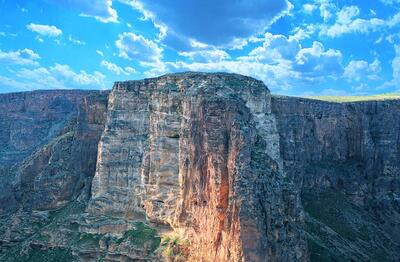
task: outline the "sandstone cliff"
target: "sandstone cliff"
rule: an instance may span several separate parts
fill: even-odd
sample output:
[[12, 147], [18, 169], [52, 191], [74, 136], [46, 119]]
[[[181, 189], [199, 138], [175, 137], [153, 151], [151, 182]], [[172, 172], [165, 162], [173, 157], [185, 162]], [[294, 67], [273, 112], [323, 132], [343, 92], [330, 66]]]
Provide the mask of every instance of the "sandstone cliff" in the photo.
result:
[[183, 230], [190, 241], [190, 255], [187, 259], [194, 261], [264, 261], [267, 256], [272, 261], [297, 261], [306, 259], [305, 244], [298, 196], [289, 183], [285, 183], [285, 174], [281, 168], [279, 137], [275, 118], [271, 111], [271, 95], [263, 83], [247, 77], [230, 74], [211, 74], [187, 73], [170, 75], [155, 79], [116, 83], [110, 96], [108, 116], [105, 130], [99, 145], [98, 165], [92, 186], [92, 198], [89, 204], [89, 212], [136, 219], [146, 216], [150, 221], [169, 225], [174, 231]]
[[400, 101], [377, 101], [341, 104], [298, 98], [272, 96], [264, 83], [251, 78], [234, 74], [181, 73], [137, 81], [116, 82], [111, 92], [49, 91], [0, 95], [0, 154], [1, 174], [0, 261], [69, 261], [77, 259], [83, 261], [294, 261], [397, 261], [400, 250]]

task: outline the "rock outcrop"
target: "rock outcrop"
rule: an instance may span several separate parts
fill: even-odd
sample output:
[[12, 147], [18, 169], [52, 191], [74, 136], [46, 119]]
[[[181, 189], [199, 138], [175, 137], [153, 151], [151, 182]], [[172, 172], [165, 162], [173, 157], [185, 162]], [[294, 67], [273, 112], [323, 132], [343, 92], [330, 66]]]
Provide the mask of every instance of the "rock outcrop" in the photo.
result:
[[298, 261], [306, 259], [305, 238], [302, 229], [301, 211], [297, 195], [290, 185], [284, 181], [285, 175], [281, 169], [279, 138], [275, 118], [271, 112], [271, 95], [263, 83], [247, 77], [230, 74], [212, 74], [187, 73], [169, 75], [154, 79], [116, 83], [110, 96], [107, 124], [99, 146], [98, 164], [92, 187], [92, 198], [89, 204], [89, 212], [139, 219], [145, 216], [151, 221], [171, 226], [173, 230], [183, 230], [191, 242], [189, 261], [264, 261], [267, 256], [272, 261]]
[[262, 82], [241, 75], [220, 73], [179, 73], [145, 80], [116, 82], [111, 93], [94, 91], [44, 91], [0, 95], [0, 236], [0, 260], [5, 261], [101, 261], [356, 261], [397, 261], [400, 248], [400, 100], [350, 103], [333, 103], [301, 98], [273, 96]]

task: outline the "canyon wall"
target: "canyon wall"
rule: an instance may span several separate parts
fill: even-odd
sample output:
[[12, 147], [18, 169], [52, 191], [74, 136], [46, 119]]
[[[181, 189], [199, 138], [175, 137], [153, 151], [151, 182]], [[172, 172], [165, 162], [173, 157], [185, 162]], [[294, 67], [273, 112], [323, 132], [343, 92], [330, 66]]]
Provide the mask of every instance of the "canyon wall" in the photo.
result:
[[267, 256], [272, 261], [297, 261], [306, 259], [305, 237], [302, 230], [301, 212], [298, 195], [285, 180], [285, 175], [281, 169], [282, 161], [280, 157], [279, 137], [275, 118], [271, 111], [271, 95], [263, 83], [247, 77], [230, 74], [212, 74], [187, 73], [164, 76], [156, 79], [116, 83], [110, 96], [107, 124], [99, 146], [98, 164], [92, 187], [92, 198], [89, 203], [89, 212], [141, 220], [144, 215], [149, 221], [170, 226], [172, 230], [183, 230], [191, 242], [188, 260], [196, 261], [264, 261]]
[[0, 261], [50, 260], [65, 261], [77, 260], [86, 261], [382, 261], [397, 261], [400, 248], [400, 100], [350, 103], [333, 103], [301, 98], [273, 96], [262, 82], [241, 75], [220, 73], [179, 73], [145, 80], [117, 82], [110, 93], [95, 91], [42, 91], [0, 95], [0, 167], [1, 171], [0, 212]]
[[285, 172], [292, 181], [301, 188], [302, 203], [306, 213], [306, 222], [312, 259], [316, 261], [323, 259], [346, 261], [396, 261], [400, 252], [400, 107], [400, 100], [345, 103], [331, 103], [315, 100], [277, 96], [272, 99], [273, 111], [277, 119], [280, 137], [281, 153]]
[[97, 147], [100, 136], [104, 128], [108, 92], [92, 91], [34, 91], [36, 92], [14, 93], [1, 95], [0, 100], [0, 173], [1, 177], [0, 194], [0, 214], [10, 210], [14, 210], [22, 206], [26, 209], [53, 209], [61, 206], [82, 194], [83, 198], [88, 198], [91, 182], [96, 165]]

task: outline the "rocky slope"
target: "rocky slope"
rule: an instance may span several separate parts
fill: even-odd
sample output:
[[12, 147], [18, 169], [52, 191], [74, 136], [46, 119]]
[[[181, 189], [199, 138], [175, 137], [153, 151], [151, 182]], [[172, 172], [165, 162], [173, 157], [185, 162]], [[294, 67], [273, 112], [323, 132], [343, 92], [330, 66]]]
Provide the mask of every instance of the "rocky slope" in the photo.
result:
[[5, 261], [163, 261], [396, 261], [400, 252], [400, 101], [378, 101], [339, 104], [306, 99], [272, 96], [263, 83], [248, 77], [232, 74], [181, 73], [137, 81], [116, 82], [111, 92], [49, 91], [0, 95], [0, 153], [1, 175], [0, 260]]

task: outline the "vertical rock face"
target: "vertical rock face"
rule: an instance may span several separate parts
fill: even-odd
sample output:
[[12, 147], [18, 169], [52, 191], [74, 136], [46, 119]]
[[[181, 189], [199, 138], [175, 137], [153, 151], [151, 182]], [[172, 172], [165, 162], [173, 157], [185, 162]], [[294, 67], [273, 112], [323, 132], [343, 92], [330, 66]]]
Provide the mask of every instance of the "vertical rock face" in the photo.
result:
[[302, 190], [302, 201], [306, 214], [307, 229], [312, 260], [328, 259], [362, 261], [396, 261], [400, 252], [400, 106], [400, 101], [375, 101], [339, 104], [305, 99], [284, 97], [273, 97], [272, 107], [277, 120], [281, 144], [281, 153], [286, 173]]
[[21, 204], [25, 209], [48, 209], [60, 207], [81, 194], [82, 188], [86, 188], [86, 198], [88, 198], [91, 181], [95, 168], [98, 142], [101, 133], [104, 128], [107, 92], [95, 91], [91, 92], [77, 91], [38, 91], [26, 93], [16, 93], [0, 95], [0, 167], [1, 175], [0, 212], [18, 208]]
[[263, 83], [247, 77], [229, 74], [214, 74], [186, 73], [165, 76], [147, 80], [116, 83], [110, 96], [109, 109], [106, 127], [100, 143], [97, 168], [92, 187], [92, 197], [88, 210], [93, 213], [106, 213], [127, 217], [138, 218], [145, 214], [150, 220], [183, 230], [191, 241], [189, 261], [264, 261], [267, 256], [272, 261], [297, 261], [306, 259], [305, 245], [298, 196], [290, 184], [285, 182], [285, 176], [281, 169], [282, 162], [280, 156], [279, 137], [274, 117], [271, 112], [271, 96]]
[[[176, 260], [199, 261], [397, 261], [400, 251], [400, 101], [376, 101], [340, 104], [307, 99], [272, 96], [262, 82], [248, 77], [232, 74], [181, 73], [137, 81], [117, 82], [111, 92], [57, 91], [42, 91], [0, 95], [0, 261], [32, 260], [89, 261], [165, 261], [158, 253], [168, 244]], [[171, 231], [189, 241], [181, 245], [173, 237], [160, 247], [160, 235]]]

